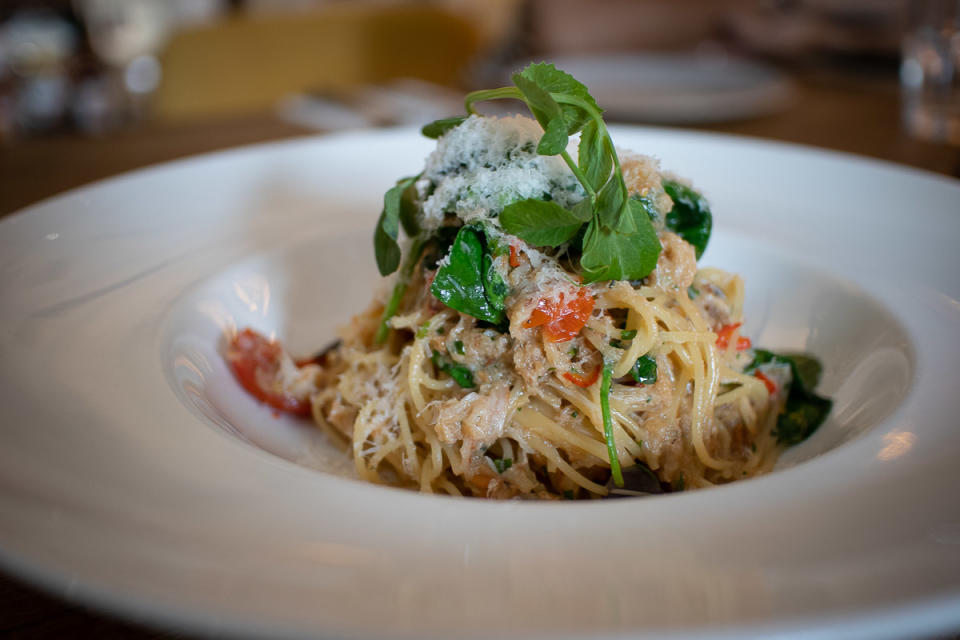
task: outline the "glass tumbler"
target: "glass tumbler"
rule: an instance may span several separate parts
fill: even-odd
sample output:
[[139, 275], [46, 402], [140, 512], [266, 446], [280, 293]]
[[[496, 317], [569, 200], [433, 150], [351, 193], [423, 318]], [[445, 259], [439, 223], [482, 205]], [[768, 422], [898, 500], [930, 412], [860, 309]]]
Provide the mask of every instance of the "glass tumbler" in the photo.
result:
[[906, 27], [902, 43], [902, 54], [900, 74], [902, 95], [902, 114], [904, 126], [910, 134], [923, 140], [960, 145], [960, 0], [909, 0]]

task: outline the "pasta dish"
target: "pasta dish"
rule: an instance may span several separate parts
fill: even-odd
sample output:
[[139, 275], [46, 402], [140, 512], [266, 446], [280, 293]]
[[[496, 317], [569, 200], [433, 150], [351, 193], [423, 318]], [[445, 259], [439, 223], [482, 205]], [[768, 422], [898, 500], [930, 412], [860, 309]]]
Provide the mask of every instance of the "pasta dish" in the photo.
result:
[[[342, 330], [340, 342], [307, 361], [296, 361], [278, 344], [247, 328], [229, 337], [228, 360], [243, 387], [275, 408], [309, 417], [345, 447], [362, 479], [430, 492], [496, 498], [583, 498], [695, 489], [769, 472], [783, 447], [802, 441], [825, 419], [831, 403], [813, 392], [820, 369], [814, 359], [756, 349], [742, 332], [745, 286], [740, 276], [697, 264], [711, 235], [712, 217], [707, 200], [686, 180], [661, 170], [656, 159], [614, 147], [598, 107], [583, 85], [550, 65], [537, 63], [514, 75], [514, 86], [469, 94], [466, 116], [439, 121], [423, 129], [438, 142], [419, 174], [401, 180], [386, 193], [373, 244], [380, 273], [393, 276], [392, 289]], [[522, 101], [533, 116], [489, 117], [476, 112], [477, 103], [508, 98]]]

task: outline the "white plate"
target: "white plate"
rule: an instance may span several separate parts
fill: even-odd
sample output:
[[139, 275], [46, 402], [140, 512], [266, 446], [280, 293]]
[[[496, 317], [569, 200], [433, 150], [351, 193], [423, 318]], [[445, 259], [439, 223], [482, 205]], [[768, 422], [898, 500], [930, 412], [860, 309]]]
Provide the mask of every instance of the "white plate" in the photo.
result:
[[[711, 54], [653, 53], [581, 54], [549, 59], [559, 68], [563, 69], [585, 84], [606, 112], [606, 117], [633, 122], [681, 124], [719, 122], [756, 117], [779, 111], [788, 106], [794, 95], [793, 85], [789, 79], [775, 68], [762, 63], [717, 52]], [[524, 65], [511, 65], [511, 72]]]
[[960, 393], [960, 188], [958, 182], [895, 166], [816, 150], [727, 137], [635, 128], [615, 128], [618, 145], [661, 156], [664, 166], [694, 179], [713, 201], [717, 229], [703, 262], [739, 271], [747, 278], [748, 332], [762, 346], [814, 351], [827, 365], [822, 389], [837, 401], [828, 425], [787, 455], [778, 473], [716, 489], [641, 500], [559, 503], [461, 501], [371, 486], [307, 467], [336, 468], [339, 460], [311, 430], [272, 415], [238, 390], [216, 349], [221, 326], [236, 323], [275, 333], [301, 353], [325, 344], [335, 326], [366, 305], [376, 281], [369, 238], [384, 192], [398, 176], [416, 173], [431, 144], [410, 130], [309, 139], [216, 154], [130, 174], [41, 203], [0, 223], [0, 553], [5, 566], [57, 592], [135, 617], [207, 632], [228, 631], [279, 637], [486, 638], [632, 637], [911, 636], [960, 628]]

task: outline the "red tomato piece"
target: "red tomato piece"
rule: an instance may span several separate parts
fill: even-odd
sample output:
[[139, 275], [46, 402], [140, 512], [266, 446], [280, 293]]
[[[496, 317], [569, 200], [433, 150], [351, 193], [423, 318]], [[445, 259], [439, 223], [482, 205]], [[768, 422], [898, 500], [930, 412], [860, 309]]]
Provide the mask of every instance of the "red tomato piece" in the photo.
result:
[[227, 358], [236, 377], [245, 390], [260, 401], [276, 409], [301, 416], [308, 416], [312, 413], [309, 399], [297, 397], [282, 390], [277, 383], [280, 367], [282, 348], [278, 342], [270, 340], [253, 330], [248, 328], [235, 335], [227, 349]]
[[586, 289], [581, 288], [575, 297], [567, 301], [563, 293], [557, 298], [544, 298], [539, 300], [529, 319], [522, 325], [527, 328], [543, 326], [544, 334], [549, 342], [564, 342], [575, 338], [588, 320], [593, 310], [595, 301]]
[[510, 253], [509, 260], [509, 265], [513, 268], [520, 266], [519, 255], [515, 245], [510, 244], [509, 249]]
[[[737, 322], [720, 327], [717, 331], [717, 335], [716, 346], [722, 350], [727, 348], [731, 337], [737, 329], [741, 326], [742, 322]], [[740, 351], [750, 348], [752, 345], [750, 338], [743, 336], [738, 336], [736, 344], [736, 350]]]
[[589, 377], [585, 377], [571, 371], [563, 373], [562, 376], [563, 377], [572, 383], [583, 388], [587, 388], [593, 385], [599, 377], [601, 372], [602, 366], [595, 369]]
[[768, 390], [769, 394], [773, 395], [777, 390], [777, 384], [770, 378], [757, 369], [754, 373], [754, 376], [761, 380], [764, 384]]

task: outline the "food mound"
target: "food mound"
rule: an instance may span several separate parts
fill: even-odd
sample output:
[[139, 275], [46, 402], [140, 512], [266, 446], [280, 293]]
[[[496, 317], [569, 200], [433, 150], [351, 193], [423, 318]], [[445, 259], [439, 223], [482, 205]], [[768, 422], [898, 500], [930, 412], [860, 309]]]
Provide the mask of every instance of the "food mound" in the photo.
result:
[[[420, 174], [401, 180], [387, 192], [373, 241], [381, 274], [395, 274], [392, 290], [343, 329], [340, 342], [307, 362], [296, 362], [277, 344], [248, 329], [231, 337], [228, 359], [244, 388], [278, 409], [309, 416], [350, 450], [360, 478], [424, 491], [498, 498], [571, 498], [642, 494], [698, 488], [760, 474], [772, 468], [782, 447], [806, 438], [827, 415], [831, 402], [812, 393], [820, 369], [812, 359], [755, 349], [741, 331], [744, 289], [741, 277], [696, 265], [710, 237], [712, 218], [707, 201], [686, 181], [661, 171], [653, 158], [615, 149], [598, 108], [585, 86], [550, 65], [537, 63], [514, 75], [514, 86], [469, 94], [466, 115], [425, 126], [424, 134], [439, 140]], [[503, 97], [524, 101], [534, 117], [481, 117], [474, 104]]]

